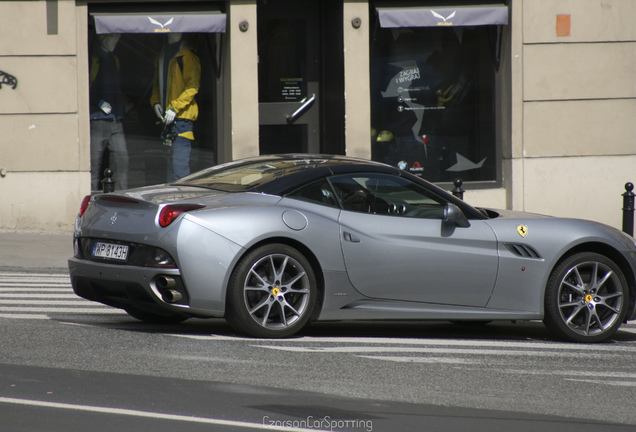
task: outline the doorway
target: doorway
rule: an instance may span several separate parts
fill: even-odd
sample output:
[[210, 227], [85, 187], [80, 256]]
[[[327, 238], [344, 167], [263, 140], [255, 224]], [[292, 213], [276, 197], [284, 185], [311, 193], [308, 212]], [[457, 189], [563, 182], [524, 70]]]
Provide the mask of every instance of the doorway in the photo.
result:
[[342, 5], [341, 1], [323, 1], [301, 2], [293, 0], [258, 0], [258, 17], [259, 141], [259, 153], [263, 154], [308, 152], [313, 153], [344, 153], [344, 105], [342, 45], [341, 29]]

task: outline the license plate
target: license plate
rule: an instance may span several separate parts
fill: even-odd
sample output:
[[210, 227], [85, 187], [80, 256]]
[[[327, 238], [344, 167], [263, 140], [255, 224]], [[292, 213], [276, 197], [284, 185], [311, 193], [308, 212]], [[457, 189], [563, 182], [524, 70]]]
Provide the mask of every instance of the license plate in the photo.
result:
[[128, 256], [129, 247], [126, 245], [113, 244], [101, 242], [95, 242], [93, 250], [93, 256], [103, 258], [126, 261]]

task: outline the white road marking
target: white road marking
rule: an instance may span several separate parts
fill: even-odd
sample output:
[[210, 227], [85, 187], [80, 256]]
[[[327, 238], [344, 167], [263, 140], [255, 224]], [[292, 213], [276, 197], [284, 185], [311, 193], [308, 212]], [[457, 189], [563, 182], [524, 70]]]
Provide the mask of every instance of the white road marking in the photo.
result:
[[68, 306], [77, 305], [79, 301], [75, 300], [28, 300], [30, 299], [12, 300], [14, 299], [7, 300], [3, 299], [0, 295], [0, 304], [5, 305], [26, 305], [24, 306], [33, 305], [64, 306]]
[[[36, 293], [64, 293], [69, 292], [70, 287], [52, 288], [33, 288], [31, 287], [25, 288], [23, 284], [12, 288], [0, 288], [0, 294], [5, 293], [20, 293], [24, 292], [29, 293], [31, 292]], [[0, 284], [0, 286], [6, 286], [1, 284]]]
[[[582, 372], [579, 370], [553, 370], [545, 371], [528, 369], [530, 370], [512, 369], [501, 369], [502, 372], [518, 374], [535, 375], [543, 375], [547, 374], [554, 375], [573, 376], [580, 377]], [[588, 370], [586, 369], [583, 373], [587, 376], [592, 376], [596, 378], [621, 379], [631, 379], [636, 380], [636, 373], [614, 372]]]
[[636, 381], [619, 381], [599, 380], [567, 378], [565, 378], [566, 381], [581, 382], [588, 383], [596, 385], [607, 385], [611, 386], [630, 387], [636, 387]]
[[176, 334], [169, 334], [169, 336], [171, 336], [189, 339], [200, 340], [229, 340], [231, 339], [227, 338], [220, 336], [219, 337], [212, 335], [196, 335]]
[[[473, 349], [455, 348], [408, 347], [349, 346], [329, 347], [289, 347], [262, 345], [256, 345], [257, 347], [290, 352], [338, 353], [378, 353], [382, 352], [393, 353], [418, 353], [433, 354], [437, 353], [450, 354], [483, 355], [514, 356], [549, 357], [580, 357], [580, 353], [573, 351], [558, 352], [554, 351], [518, 350], [484, 349], [472, 348]], [[593, 354], [587, 353], [587, 357], [596, 357], [600, 358], [615, 357], [618, 355], [603, 353]]]
[[443, 364], [474, 364], [478, 363], [478, 362], [462, 358], [448, 357], [418, 357], [386, 356], [371, 356], [361, 355], [356, 357], [376, 360], [391, 361], [401, 363], [420, 363]]
[[36, 281], [41, 281], [42, 277], [45, 277], [50, 280], [69, 281], [71, 277], [67, 274], [63, 273], [27, 273], [25, 272], [21, 273], [17, 273], [2, 272], [0, 275], [0, 280], [5, 280]]
[[[553, 350], [596, 351], [615, 352], [619, 351], [636, 352], [636, 346], [617, 345], [609, 344], [586, 344], [551, 342], [521, 342], [490, 340], [468, 340], [446, 339], [424, 339], [402, 338], [382, 338], [372, 337], [368, 338], [362, 337], [357, 338], [345, 337], [304, 337], [292, 339], [259, 339], [259, 341], [294, 343], [324, 343], [329, 342], [333, 343], [380, 344], [419, 345], [432, 346], [455, 347], [459, 346], [488, 347], [497, 348], [497, 347], [530, 349]], [[231, 338], [235, 340], [244, 340], [247, 338]]]
[[118, 314], [125, 315], [125, 311], [107, 306], [100, 303], [88, 301], [76, 295], [73, 291], [69, 276], [64, 274], [4, 273], [0, 273], [0, 318], [31, 319], [51, 319], [50, 314], [60, 313], [69, 314], [114, 315]]
[[50, 294], [16, 293], [6, 293], [0, 292], [0, 299], [20, 298], [27, 299], [32, 299], [36, 298], [45, 299], [60, 299], [64, 298], [71, 299], [78, 299], [77, 295], [68, 293], [64, 292], [66, 293]]
[[[63, 308], [65, 307], [0, 307], [0, 312], [17, 312], [26, 313], [30, 312], [39, 313], [59, 313], [70, 314], [74, 313], [89, 314], [125, 314], [124, 310], [97, 306], [93, 308], [89, 307]], [[91, 306], [90, 304], [83, 306]]]
[[28, 406], [60, 409], [106, 414], [130, 416], [135, 417], [176, 421], [192, 423], [239, 427], [250, 429], [301, 432], [327, 432], [327, 430], [321, 429], [296, 427], [283, 425], [279, 427], [277, 425], [267, 424], [264, 418], [262, 423], [257, 423], [233, 420], [229, 420], [172, 414], [116, 408], [61, 403], [41, 401], [0, 397], [0, 403]]
[[[225, 341], [254, 341], [254, 338], [249, 337], [235, 336], [227, 336], [210, 334], [208, 335], [198, 335], [176, 334], [170, 334], [170, 336], [192, 339], [204, 340]], [[271, 339], [271, 341], [280, 341], [284, 341], [284, 339]], [[258, 341], [270, 341], [269, 339], [261, 339]]]
[[25, 319], [37, 319], [41, 320], [50, 319], [48, 315], [28, 314], [4, 314], [0, 313], [0, 318], [4, 318]]

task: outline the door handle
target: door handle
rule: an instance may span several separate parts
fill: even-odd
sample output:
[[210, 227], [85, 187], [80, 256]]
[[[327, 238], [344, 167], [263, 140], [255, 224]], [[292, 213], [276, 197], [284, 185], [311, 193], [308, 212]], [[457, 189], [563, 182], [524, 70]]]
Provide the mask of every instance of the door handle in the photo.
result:
[[315, 100], [315, 94], [312, 94], [309, 98], [305, 98], [299, 103], [303, 104], [292, 114], [287, 117], [287, 123], [289, 124], [293, 123], [309, 109], [313, 104]]
[[356, 243], [360, 243], [360, 238], [359, 238], [354, 235], [350, 233], [345, 231], [343, 234], [344, 240], [349, 242]]

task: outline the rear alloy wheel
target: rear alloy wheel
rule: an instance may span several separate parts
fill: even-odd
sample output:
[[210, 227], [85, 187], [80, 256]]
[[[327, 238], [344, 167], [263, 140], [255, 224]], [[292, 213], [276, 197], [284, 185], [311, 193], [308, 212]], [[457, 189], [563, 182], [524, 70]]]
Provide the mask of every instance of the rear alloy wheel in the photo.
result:
[[627, 311], [626, 302], [628, 291], [626, 279], [618, 266], [604, 255], [588, 252], [584, 252], [569, 257], [556, 268], [551, 275], [546, 286], [544, 324], [557, 336], [575, 342], [599, 342], [612, 336], [623, 322]]
[[311, 265], [303, 255], [293, 248], [282, 244], [270, 244], [256, 249], [244, 257], [239, 263], [233, 273], [229, 284], [226, 320], [237, 331], [251, 336], [275, 338], [291, 336], [303, 328], [309, 321], [316, 305], [317, 293], [316, 280]]

